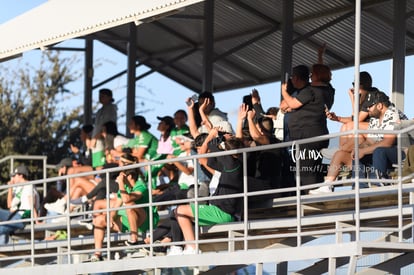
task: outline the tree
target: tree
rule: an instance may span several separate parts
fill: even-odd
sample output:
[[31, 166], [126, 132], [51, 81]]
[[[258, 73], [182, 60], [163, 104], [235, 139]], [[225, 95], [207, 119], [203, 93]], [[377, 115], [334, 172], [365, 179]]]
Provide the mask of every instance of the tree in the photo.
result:
[[[69, 154], [69, 144], [75, 142], [79, 135], [79, 131], [82, 115], [82, 106], [75, 106], [68, 111], [64, 107], [66, 102], [76, 102], [77, 93], [67, 90], [68, 85], [79, 79], [82, 73], [74, 71], [78, 62], [77, 57], [61, 58], [58, 52], [46, 52], [42, 54], [38, 67], [27, 64], [15, 72], [4, 66], [0, 66], [0, 139], [0, 158], [11, 155], [47, 155], [48, 163], [55, 164], [63, 157]], [[0, 171], [3, 183], [9, 179], [9, 166], [4, 164]], [[36, 176], [36, 167], [30, 166], [32, 178], [40, 178], [43, 176]]]

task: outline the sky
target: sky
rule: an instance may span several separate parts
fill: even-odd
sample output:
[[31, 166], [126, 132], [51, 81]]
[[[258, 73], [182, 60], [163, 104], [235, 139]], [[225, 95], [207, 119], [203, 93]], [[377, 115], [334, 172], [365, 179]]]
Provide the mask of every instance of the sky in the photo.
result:
[[[142, 113], [152, 125], [150, 131], [158, 137], [159, 133], [156, 129], [158, 123], [157, 116], [173, 115], [177, 109], [186, 109], [185, 101], [187, 97], [191, 96], [194, 92], [157, 73], [153, 74], [137, 82], [136, 87], [137, 100], [136, 113]], [[230, 122], [236, 127], [238, 109], [242, 101], [243, 96], [249, 94], [253, 88], [258, 89], [262, 100], [262, 104], [265, 110], [270, 107], [279, 105], [280, 99], [280, 82], [268, 84], [234, 90], [215, 94], [217, 107], [228, 114]], [[127, 57], [98, 42], [94, 42], [94, 64], [102, 64], [95, 68], [93, 84], [96, 84], [125, 69]], [[351, 115], [351, 104], [348, 96], [348, 92], [354, 77], [354, 67], [333, 71], [332, 85], [336, 89], [335, 102], [331, 109], [339, 115], [344, 116]], [[360, 71], [367, 71], [373, 76], [373, 85], [390, 95], [391, 85], [391, 60], [361, 65]], [[1, 6], [5, 8], [0, 9], [0, 24], [46, 1], [44, 0], [28, 0], [22, 1], [0, 0]], [[118, 104], [119, 124], [120, 133], [126, 133], [125, 118], [126, 75], [108, 83], [104, 86], [113, 90], [115, 100]], [[414, 67], [414, 57], [406, 57], [405, 111], [409, 118], [414, 118], [414, 109], [409, 107], [408, 103], [413, 101], [413, 94], [414, 84], [412, 78]], [[35, 50], [24, 54], [22, 58], [5, 62], [0, 65], [17, 68], [23, 63], [36, 61], [42, 52]], [[79, 106], [83, 104], [83, 79], [67, 88], [79, 94], [73, 102], [74, 106]], [[73, 40], [62, 43], [58, 46], [83, 46], [83, 40]], [[331, 133], [338, 132], [340, 127], [339, 123], [329, 121], [328, 126]], [[98, 100], [98, 91], [93, 91], [93, 98], [95, 104]], [[139, 67], [137, 74], [145, 72], [148, 68]], [[316, 51], [314, 60], [309, 60], [309, 66], [316, 61]], [[65, 105], [60, 108], [71, 108], [71, 105]], [[77, 53], [82, 61], [83, 54]], [[329, 49], [329, 40], [326, 45]]]

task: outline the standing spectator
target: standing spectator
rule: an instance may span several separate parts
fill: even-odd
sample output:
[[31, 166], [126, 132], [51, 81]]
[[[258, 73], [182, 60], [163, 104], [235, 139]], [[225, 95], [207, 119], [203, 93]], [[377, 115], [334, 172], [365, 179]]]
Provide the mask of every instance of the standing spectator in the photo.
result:
[[[313, 89], [309, 82], [309, 69], [304, 65], [300, 65], [293, 68], [293, 72], [290, 80], [294, 88], [293, 97], [288, 91], [288, 87], [287, 83], [282, 84], [282, 94], [283, 100], [280, 105], [283, 111], [290, 111], [288, 115], [285, 115], [285, 120], [288, 140], [290, 141], [314, 137], [322, 135], [328, 134], [327, 122], [325, 112], [325, 105], [327, 105], [323, 89]], [[306, 152], [305, 156], [302, 155], [300, 162], [301, 166], [300, 175], [302, 185], [307, 185], [319, 182], [323, 182], [323, 174], [321, 170], [322, 160], [319, 153], [322, 148], [326, 148], [329, 144], [329, 140], [316, 142], [300, 145], [300, 152]], [[296, 155], [294, 151], [290, 154]]]
[[103, 105], [97, 112], [95, 118], [95, 123], [94, 128], [92, 134], [92, 139], [90, 145], [91, 150], [92, 148], [92, 166], [95, 168], [101, 168], [105, 163], [105, 155], [104, 144], [101, 133], [104, 123], [110, 121], [117, 122], [117, 108], [114, 102], [112, 91], [108, 89], [101, 89], [99, 92], [99, 102]]
[[[28, 182], [29, 171], [25, 165], [21, 165], [17, 167], [11, 175], [11, 179], [8, 183], [9, 186], [7, 198], [7, 205], [9, 210], [0, 209], [0, 221], [18, 220], [32, 217], [31, 216], [31, 211], [33, 208], [33, 217], [38, 218], [38, 210], [40, 206], [39, 196], [35, 189], [32, 185], [16, 186], [18, 187], [12, 186], [16, 184]], [[7, 244], [9, 240], [9, 235], [15, 231], [15, 230], [24, 228], [24, 222], [16, 222], [16, 223], [4, 225], [0, 223], [0, 244]], [[40, 223], [38, 220], [36, 223]]]

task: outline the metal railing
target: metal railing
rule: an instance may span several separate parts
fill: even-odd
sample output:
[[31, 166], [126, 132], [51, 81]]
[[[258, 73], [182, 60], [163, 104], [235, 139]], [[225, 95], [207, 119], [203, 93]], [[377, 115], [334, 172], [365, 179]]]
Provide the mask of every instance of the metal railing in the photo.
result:
[[[296, 238], [296, 247], [301, 247], [307, 242], [309, 237], [324, 235], [330, 235], [341, 236], [348, 233], [356, 241], [361, 240], [361, 232], [372, 232], [397, 233], [399, 242], [404, 242], [403, 233], [409, 228], [413, 228], [411, 199], [408, 203], [406, 197], [414, 191], [412, 184], [404, 185], [404, 181], [412, 176], [402, 177], [402, 154], [398, 154], [398, 166], [396, 179], [383, 180], [393, 185], [369, 190], [362, 190], [358, 187], [360, 182], [370, 182], [370, 179], [356, 177], [351, 179], [339, 180], [331, 183], [335, 186], [354, 183], [355, 189], [321, 196], [302, 195], [303, 191], [320, 187], [322, 183], [300, 186], [300, 157], [297, 162], [296, 177], [296, 186], [285, 188], [248, 192], [247, 161], [247, 155], [251, 152], [279, 149], [283, 150], [294, 147], [297, 153], [303, 144], [335, 138], [345, 135], [364, 133], [382, 133], [393, 134], [397, 136], [397, 146], [401, 150], [401, 140], [404, 133], [414, 130], [414, 125], [397, 131], [364, 131], [360, 130], [331, 134], [302, 140], [242, 149], [177, 158], [173, 161], [196, 160], [200, 158], [239, 154], [243, 155], [243, 193], [211, 197], [198, 197], [198, 184], [195, 185], [195, 198], [154, 203], [150, 196], [149, 203], [126, 207], [111, 208], [107, 199], [107, 209], [98, 211], [84, 211], [80, 213], [67, 213], [63, 214], [66, 220], [67, 239], [64, 246], [67, 250], [54, 253], [37, 253], [36, 245], [40, 243], [35, 239], [36, 221], [45, 221], [53, 217], [30, 218], [23, 220], [30, 225], [30, 255], [0, 258], [0, 261], [19, 260], [23, 258], [30, 258], [33, 267], [37, 258], [67, 256], [67, 261], [71, 265], [73, 255], [92, 253], [95, 249], [84, 249], [75, 243], [80, 238], [71, 234], [71, 220], [77, 215], [89, 215], [100, 212], [105, 212], [109, 221], [110, 211], [114, 211], [134, 207], [156, 207], [188, 203], [196, 204], [217, 199], [242, 198], [244, 202], [244, 215], [240, 222], [231, 223], [222, 232], [233, 231], [242, 232], [242, 234], [230, 234], [226, 237], [216, 237], [200, 238], [205, 233], [195, 229], [195, 242], [196, 247], [220, 243], [226, 243], [229, 248], [228, 253], [239, 249], [230, 244], [242, 243], [241, 250], [249, 252], [249, 243], [262, 240]], [[267, 217], [254, 222], [249, 216], [249, 197], [268, 195], [274, 196], [273, 205], [274, 209], [290, 206], [297, 210], [295, 216], [275, 217]], [[41, 185], [46, 186], [60, 180], [67, 180], [67, 194], [69, 194], [69, 179], [76, 177], [105, 174], [107, 186], [107, 198], [109, 190], [110, 174], [133, 168], [149, 168], [153, 165], [172, 162], [169, 158], [165, 160], [155, 161], [91, 172], [32, 181], [26, 184]], [[352, 199], [354, 203], [354, 209], [339, 210], [335, 212], [306, 215], [305, 206], [312, 203], [327, 202], [337, 199]], [[392, 193], [397, 195], [397, 205], [370, 209], [361, 209], [361, 200], [369, 196], [388, 195]], [[385, 226], [381, 223], [372, 225], [366, 221], [381, 217], [397, 218], [397, 226]], [[111, 246], [111, 241], [106, 241], [106, 248], [102, 249], [108, 256], [108, 260], [114, 252], [126, 250], [124, 246]], [[160, 261], [157, 266], [172, 267], [180, 263]], [[154, 229], [153, 224], [153, 213], [149, 210], [150, 232]], [[285, 198], [280, 195], [287, 192], [295, 192], [295, 197]], [[162, 245], [153, 241], [151, 235], [150, 250]], [[149, 172], [148, 187], [150, 195], [152, 191], [152, 178]], [[198, 209], [195, 213], [195, 228], [199, 228], [198, 219]], [[261, 230], [264, 234], [250, 234], [251, 230]], [[182, 245], [188, 243], [184, 241], [171, 243], [168, 245]], [[0, 192], [8, 188], [7, 186], [0, 186]], [[8, 224], [14, 221], [4, 221], [0, 224]], [[110, 226], [108, 222], [106, 232], [110, 232]], [[365, 221], [367, 225], [361, 225], [361, 221]], [[115, 237], [116, 233], [107, 234]], [[343, 238], [337, 237], [336, 242]], [[195, 179], [197, 174], [195, 169]], [[277, 229], [287, 229], [278, 231]], [[152, 252], [149, 257], [153, 257]]]
[[[1, 159], [0, 160], [0, 164], [9, 162], [10, 168], [10, 173], [15, 170], [16, 165], [15, 163], [19, 161], [40, 161], [42, 165], [41, 164], [42, 174], [44, 179], [47, 178], [47, 169], [50, 168], [55, 167], [47, 164], [47, 156], [35, 155], [10, 155], [12, 156], [7, 156]], [[46, 182], [43, 186], [43, 189], [45, 195], [47, 193], [47, 189]], [[2, 192], [0, 192], [0, 196], [4, 196], [7, 191], [7, 188], [6, 190], [2, 190]]]

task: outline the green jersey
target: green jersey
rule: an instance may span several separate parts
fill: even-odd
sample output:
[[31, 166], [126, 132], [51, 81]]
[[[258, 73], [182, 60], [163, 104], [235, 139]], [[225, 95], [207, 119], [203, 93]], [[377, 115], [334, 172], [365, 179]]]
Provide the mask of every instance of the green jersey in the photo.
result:
[[186, 125], [183, 126], [183, 127], [179, 129], [177, 128], [172, 129], [170, 135], [172, 143], [173, 151], [173, 155], [178, 156], [182, 151], [179, 144], [177, 144], [175, 139], [177, 136], [189, 134], [190, 132], [189, 127]]

